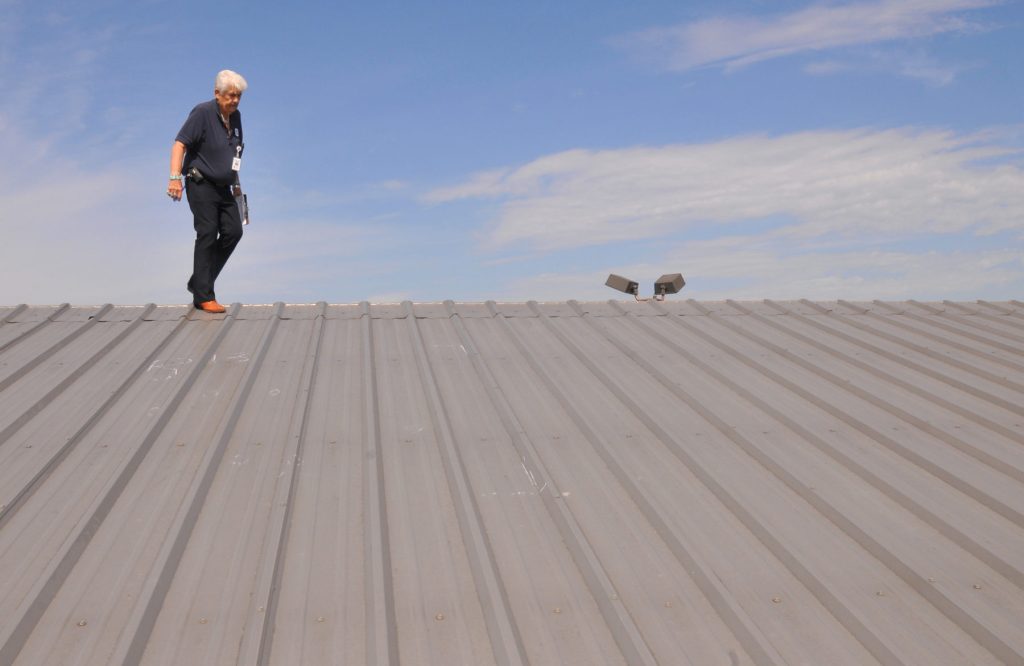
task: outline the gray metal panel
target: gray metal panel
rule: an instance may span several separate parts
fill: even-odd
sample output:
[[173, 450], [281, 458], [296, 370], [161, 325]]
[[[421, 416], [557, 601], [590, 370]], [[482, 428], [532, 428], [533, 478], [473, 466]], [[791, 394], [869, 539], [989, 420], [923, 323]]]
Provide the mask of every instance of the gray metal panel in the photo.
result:
[[490, 318], [492, 315], [486, 304], [478, 303], [453, 303], [454, 310], [461, 318]]
[[27, 323], [35, 323], [57, 317], [69, 308], [69, 304], [62, 304], [49, 306], [30, 306], [24, 309], [16, 310], [4, 318], [4, 322]]
[[375, 304], [370, 307], [371, 317], [375, 319], [401, 319], [409, 316], [403, 304]]
[[26, 310], [28, 306], [24, 304], [13, 306], [6, 306], [0, 307], [0, 324], [3, 324], [13, 320], [20, 314]]
[[145, 318], [157, 321], [176, 321], [184, 317], [190, 316], [197, 310], [191, 305], [159, 305]]
[[578, 316], [577, 312], [567, 303], [535, 303], [537, 311], [541, 312], [548, 317], [574, 317]]
[[234, 305], [226, 315], [210, 315], [186, 306], [10, 306], [0, 316], [0, 664], [787, 664], [1024, 663], [1024, 340], [1024, 307], [1018, 302], [697, 302], [671, 298], [663, 302]]
[[113, 306], [98, 317], [99, 321], [107, 322], [124, 321], [132, 321], [144, 313], [148, 315], [153, 313], [156, 309], [155, 305], [135, 305], [131, 306]]
[[328, 306], [325, 317], [328, 319], [358, 319], [363, 313], [365, 308], [360, 304], [332, 304]]
[[106, 313], [110, 310], [110, 306], [105, 307], [98, 305], [96, 306], [81, 306], [69, 307], [53, 317], [53, 321], [76, 322], [82, 322], [87, 321], [102, 312]]
[[527, 317], [532, 318], [537, 316], [533, 310], [524, 303], [495, 303], [495, 310], [505, 317]]
[[282, 319], [291, 319], [300, 320], [313, 319], [319, 316], [324, 316], [326, 309], [326, 303], [318, 303], [314, 304], [309, 304], [287, 305], [282, 315]]

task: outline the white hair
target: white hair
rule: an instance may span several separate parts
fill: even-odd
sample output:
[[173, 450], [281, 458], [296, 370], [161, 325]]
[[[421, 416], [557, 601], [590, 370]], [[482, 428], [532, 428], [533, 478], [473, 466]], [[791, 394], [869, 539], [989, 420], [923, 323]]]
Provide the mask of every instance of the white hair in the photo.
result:
[[236, 72], [229, 70], [222, 70], [216, 75], [215, 82], [215, 91], [226, 92], [232, 89], [236, 89], [240, 92], [246, 91], [247, 86], [247, 82], [241, 75]]

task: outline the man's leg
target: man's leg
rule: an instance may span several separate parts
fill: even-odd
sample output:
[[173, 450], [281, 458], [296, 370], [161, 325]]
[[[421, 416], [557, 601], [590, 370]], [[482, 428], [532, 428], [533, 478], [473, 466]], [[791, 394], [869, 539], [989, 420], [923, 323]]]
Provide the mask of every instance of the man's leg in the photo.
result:
[[243, 235], [243, 227], [237, 205], [233, 199], [229, 197], [230, 201], [226, 203], [222, 200], [219, 205], [219, 235], [214, 254], [215, 259], [211, 268], [211, 284], [215, 281]]
[[207, 186], [190, 183], [187, 187], [187, 194], [189, 205], [194, 217], [194, 226], [196, 233], [193, 273], [188, 284], [193, 296], [194, 303], [198, 304], [206, 301], [215, 300], [213, 270], [217, 262], [217, 241], [219, 211], [216, 196], [210, 197], [217, 193]]

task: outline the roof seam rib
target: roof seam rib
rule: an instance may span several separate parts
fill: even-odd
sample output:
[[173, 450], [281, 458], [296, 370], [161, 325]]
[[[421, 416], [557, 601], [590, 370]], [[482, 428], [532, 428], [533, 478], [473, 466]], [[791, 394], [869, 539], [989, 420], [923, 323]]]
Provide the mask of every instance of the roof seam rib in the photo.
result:
[[363, 302], [361, 315], [363, 390], [362, 395], [364, 415], [367, 430], [364, 443], [367, 461], [372, 461], [373, 465], [364, 464], [363, 474], [365, 523], [364, 528], [364, 578], [367, 632], [366, 639], [366, 652], [369, 666], [397, 666], [400, 661], [398, 625], [396, 616], [392, 561], [381, 434], [380, 403], [377, 380], [377, 368], [372, 319], [369, 302]]
[[19, 379], [85, 333], [96, 324], [100, 317], [112, 308], [111, 304], [105, 304], [96, 314], [89, 317], [86, 321], [52, 345], [3, 379], [0, 383], [0, 392], [6, 389]]
[[[1020, 348], [992, 340], [976, 333], [941, 322], [935, 321], [937, 319], [950, 319], [959, 324], [987, 333], [1019, 342], [1024, 342], [1024, 336], [1011, 333], [980, 324], [973, 320], [980, 319], [1006, 325], [1013, 326], [1013, 322], [1008, 322], [1006, 317], [997, 317], [983, 313], [972, 313], [967, 317], [950, 317], [945, 313], [939, 313], [931, 319], [910, 313], [903, 314], [916, 321], [926, 322], [930, 326], [986, 344], [997, 347], [1018, 355], [1022, 352]], [[937, 335], [927, 333], [922, 333], [922, 335], [945, 341]], [[969, 347], [965, 348], [978, 354], [978, 351]]]
[[[143, 362], [107, 399], [90, 417], [40, 469], [32, 479], [0, 507], [0, 530], [4, 526], [75, 447], [96, 422], [116, 403], [129, 387], [149, 366], [158, 354], [182, 327], [184, 318], [154, 349]], [[142, 322], [142, 314], [100, 350], [37, 401], [10, 424], [0, 432], [0, 446], [56, 398], [131, 334]]]
[[[997, 358], [993, 359], [992, 354], [973, 348], [969, 346], [907, 324], [899, 320], [905, 318], [984, 344], [1018, 355], [1023, 353], [1019, 347], [1015, 347], [941, 321], [935, 321], [943, 317], [936, 316], [930, 318], [910, 312], [897, 312], [899, 317], [884, 317], [875, 313], [867, 312], [873, 319], [955, 348], [964, 352], [990, 360], [1002, 360]], [[1017, 342], [1024, 342], [1024, 337], [977, 324], [968, 319], [958, 318], [955, 321], [993, 335]], [[894, 310], [891, 306], [880, 301], [874, 301], [879, 305]]]
[[[1024, 392], [1024, 385], [1017, 383], [968, 363], [943, 354], [852, 319], [829, 313], [824, 320], [855, 328], [870, 335], [881, 338], [936, 360], [958, 368], [979, 377], [1020, 392]], [[989, 393], [970, 386], [960, 381], [899, 355], [883, 349], [869, 342], [860, 340], [844, 332], [836, 330], [819, 322], [809, 322], [821, 330], [827, 331], [843, 339], [895, 362], [900, 363], [957, 388], [969, 392], [973, 391], [976, 396], [1003, 406], [1009, 410], [1024, 414], [1024, 409]], [[1000, 363], [1024, 371], [1024, 367], [1006, 359], [997, 359]], [[806, 316], [793, 313], [788, 313], [801, 320], [807, 320]]]
[[17, 625], [0, 650], [0, 663], [13, 663], [41, 618], [93, 538], [97, 533], [160, 434], [197, 379], [200, 372], [230, 329], [233, 317], [228, 316], [228, 321], [221, 329], [201, 359], [192, 370], [117, 477], [95, 509], [74, 538], [66, 548], [64, 553], [35, 597], [26, 609]]
[[[1021, 337], [1014, 334], [1001, 332], [983, 325], [977, 320], [983, 320], [1013, 326], [1017, 323], [1010, 320], [1001, 313], [997, 316], [982, 309], [972, 310], [969, 309], [963, 304], [947, 300], [942, 302], [948, 306], [964, 311], [965, 317], [956, 317], [955, 320], [964, 324], [981, 330], [990, 331], [998, 335], [1002, 335], [1014, 339], [1018, 339]], [[951, 313], [943, 313], [942, 317], [949, 317]], [[982, 301], [978, 301], [978, 305], [987, 305]], [[988, 307], [993, 307], [989, 303]], [[1022, 353], [1018, 351], [1015, 353]]]
[[11, 323], [13, 319], [19, 315], [28, 308], [28, 304], [19, 304], [9, 313], [2, 318], [4, 319], [0, 319], [0, 324], [6, 324]]
[[[740, 501], [720, 483], [710, 471], [689, 452], [677, 438], [667, 431], [640, 405], [571, 341], [542, 316], [551, 331], [605, 386], [615, 394], [680, 462], [703, 483], [722, 504], [726, 507], [865, 649], [881, 663], [887, 665], [902, 664], [894, 652], [834, 593]], [[680, 387], [674, 384], [628, 347], [613, 339], [589, 316], [581, 316], [582, 320], [599, 335], [665, 386], [721, 434], [732, 441], [756, 461], [764, 464], [753, 452], [756, 448], [707, 407]]]
[[[942, 317], [946, 317], [947, 313], [944, 310], [932, 307], [924, 303], [914, 300], [909, 300], [908, 302], [932, 314]], [[1022, 317], [1024, 315], [1016, 311], [1009, 311], [1006, 315], [1011, 316]], [[1010, 301], [1011, 303], [1016, 304], [1016, 301]], [[944, 303], [949, 303], [948, 301], [944, 301]], [[976, 326], [978, 324], [970, 324]]]
[[[1010, 661], [1021, 657], [1009, 645], [913, 570], [901, 559], [818, 494], [812, 491], [798, 479], [710, 409], [672, 381], [645, 359], [620, 341], [615, 340], [588, 315], [582, 319], [669, 390], [698, 413], [760, 465], [914, 589], [954, 622], [960, 623], [971, 636], [1000, 659]], [[733, 497], [673, 438], [651, 419], [651, 424], [666, 443], [671, 442], [673, 451], [682, 454], [681, 461], [701, 470], [707, 477], [738, 510], [737, 515], [744, 523], [794, 574], [843, 625], [882, 663], [902, 663], [899, 659], [826, 584], [816, 576], [764, 526]]]
[[[202, 467], [203, 473], [193, 484], [190, 490], [191, 499], [185, 498], [189, 508], [175, 523], [171, 530], [176, 537], [162, 548], [154, 568], [160, 572], [145, 596], [148, 600], [137, 622], [132, 638], [123, 655], [117, 655], [110, 661], [130, 666], [141, 663], [149, 640], [180, 562], [197, 522], [201, 510], [225, 453], [226, 449], [278, 327], [283, 304], [278, 303], [266, 327], [256, 355], [247, 369], [241, 388], [229, 410], [228, 420], [222, 428], [214, 446], [207, 455]], [[212, 345], [189, 379], [198, 379], [199, 372], [208, 365], [211, 353], [224, 338], [218, 335], [216, 345]], [[226, 319], [233, 323], [241, 306], [234, 304]], [[224, 324], [221, 334], [232, 327], [228, 324]]]
[[[487, 301], [488, 307], [502, 325], [503, 330], [568, 415], [629, 495], [645, 517], [686, 571], [746, 652], [757, 664], [783, 664], [785, 661], [743, 608], [735, 602], [711, 567], [699, 560], [695, 554], [697, 550], [689, 544], [668, 525], [644, 489], [630, 476], [616, 459], [605, 437], [596, 432], [551, 377], [549, 373], [537, 360], [510, 325], [506, 316], [498, 312], [493, 301]], [[547, 321], [538, 315], [542, 323]]]
[[549, 516], [557, 528], [566, 547], [573, 557], [608, 628], [627, 663], [636, 665], [657, 663], [638, 628], [619, 597], [611, 581], [573, 514], [558, 490], [555, 482], [500, 386], [479, 351], [461, 316], [456, 312], [452, 301], [446, 301], [445, 306], [476, 373], [498, 415], [507, 434], [520, 459], [530, 472], [541, 483], [538, 493]]
[[[1024, 527], [1024, 515], [982, 490], [972, 485], [876, 429], [831, 404], [815, 398], [815, 404], [896, 454], [917, 466], [1018, 525]], [[869, 401], [874, 401], [869, 393], [858, 388], [850, 382], [840, 381], [844, 389]], [[946, 443], [960, 442], [965, 453], [976, 449], [961, 440], [950, 435]], [[959, 413], [953, 404], [934, 395], [934, 402]], [[735, 331], [735, 327], [720, 318], [708, 317], [723, 326]], [[1000, 465], [997, 469], [1005, 474], [1012, 468], [1008, 464]], [[826, 377], [822, 368], [814, 371], [820, 376]], [[894, 377], [890, 380], [897, 385], [904, 384]], [[1008, 430], [1011, 440], [1020, 437]], [[893, 411], [894, 407], [890, 406], [885, 410], [896, 415]], [[1013, 471], [1008, 474], [1013, 477]], [[840, 352], [833, 352], [838, 356]]]
[[452, 432], [446, 406], [440, 392], [411, 302], [405, 301], [403, 305], [423, 388], [431, 408], [430, 412], [445, 471], [477, 590], [495, 658], [499, 666], [510, 666], [529, 663], [518, 627], [515, 622], [487, 533], [467, 473]]
[[[826, 319], [838, 321], [872, 335], [961, 369], [975, 375], [1019, 392], [1024, 392], [1024, 385], [1012, 381], [1007, 378], [988, 371], [971, 364], [889, 333], [849, 317], [832, 313]], [[1011, 367], [1024, 372], [1024, 366], [1010, 360], [981, 352], [974, 352], [980, 357], [988, 361]], [[958, 343], [940, 338], [934, 335], [922, 334], [911, 327], [906, 327], [912, 334], [930, 338], [956, 348]], [[1020, 355], [1022, 352], [1008, 345], [986, 340], [986, 344]], [[869, 314], [865, 317], [873, 322], [885, 324], [890, 320], [877, 315]], [[892, 354], [894, 360], [902, 357]]]
[[4, 344], [0, 345], [0, 353], [4, 352], [28, 338], [43, 328], [43, 327], [52, 322], [66, 310], [70, 307], [69, 303], [64, 303], [56, 310], [44, 319]]
[[[1024, 444], [1024, 436], [989, 419], [907, 381], [901, 379], [868, 363], [855, 359], [844, 353], [780, 324], [773, 322], [759, 315], [753, 315], [770, 326], [815, 347], [831, 355], [919, 396], [944, 407], [1014, 441]], [[1006, 400], [992, 395], [919, 365], [896, 356], [867, 343], [798, 314], [787, 311], [787, 315], [796, 321], [879, 354], [904, 366], [915, 370], [965, 392], [975, 397], [1000, 406], [1008, 404]], [[1008, 410], [1016, 411], [1021, 408]]]
[[[307, 347], [307, 359], [299, 384], [305, 387], [301, 400], [297, 401], [294, 411], [290, 433], [289, 441], [296, 441], [291, 457], [291, 473], [287, 478], [283, 511], [271, 516], [268, 534], [278, 534], [273, 557], [273, 568], [268, 581], [254, 596], [264, 601], [263, 621], [258, 635], [259, 640], [255, 662], [258, 666], [264, 666], [270, 662], [281, 585], [287, 553], [287, 545], [291, 527], [294, 502], [298, 484], [298, 474], [303, 458], [308, 429], [310, 411], [317, 378], [325, 324], [323, 313], [326, 309], [326, 303], [321, 303], [321, 313], [314, 318], [314, 324]], [[255, 639], [249, 639], [248, 633], [242, 639], [244, 644], [239, 652], [239, 663], [248, 663], [244, 656], [251, 652]], [[281, 505], [275, 492], [274, 508]]]
[[[837, 387], [866, 401], [948, 444], [999, 472], [1024, 483], [1024, 471], [962, 439], [937, 427], [858, 386], [850, 380], [834, 374], [811, 361], [801, 357], [747, 330], [741, 329], [722, 319], [713, 318], [716, 322], [737, 334], [773, 351], [789, 361], [817, 375]], [[905, 382], [874, 367], [806, 337], [734, 303], [740, 311], [750, 315], [754, 320], [782, 333], [822, 350], [838, 359], [934, 403], [952, 412], [969, 419], [1017, 443], [1024, 443], [1024, 436], [952, 402], [940, 398], [912, 384]], [[794, 391], [816, 404], [821, 400], [787, 380], [779, 378], [778, 382], [787, 384]], [[723, 343], [694, 329], [688, 329], [720, 348]]]
[[[799, 435], [806, 441], [900, 505], [916, 517], [925, 522], [1015, 584], [1019, 588], [1024, 589], [1024, 575], [1014, 567], [931, 511], [804, 427], [748, 390], [737, 384], [732, 380], [651, 327], [648, 323], [629, 317], [632, 322], [730, 389]], [[825, 402], [761, 364], [679, 319], [671, 319], [689, 332], [712, 344], [769, 379], [829, 413], [821, 404]], [[761, 342], [756, 337], [748, 336], [756, 343]]]
[[977, 303], [985, 307], [987, 307], [998, 312], [1002, 316], [1012, 314], [1013, 310], [1006, 308], [1000, 306], [994, 303], [982, 299], [978, 299]]

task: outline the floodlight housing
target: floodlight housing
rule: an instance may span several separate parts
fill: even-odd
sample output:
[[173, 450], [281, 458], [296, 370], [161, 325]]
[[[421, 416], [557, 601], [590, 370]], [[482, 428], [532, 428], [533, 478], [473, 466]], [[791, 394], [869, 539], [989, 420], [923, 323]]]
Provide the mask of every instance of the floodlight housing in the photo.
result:
[[676, 273], [674, 274], [667, 274], [663, 275], [655, 281], [654, 288], [655, 296], [663, 296], [667, 294], [674, 294], [679, 292], [685, 285], [685, 280], [681, 274]]
[[610, 287], [619, 291], [636, 296], [638, 295], [639, 284], [636, 282], [624, 277], [614, 274], [610, 274], [607, 279], [605, 284]]
[[642, 298], [638, 294], [639, 285], [636, 281], [614, 274], [608, 275], [605, 285], [628, 294], [632, 294], [638, 302], [657, 301], [663, 301], [666, 295], [678, 293], [685, 286], [685, 281], [682, 275], [678, 273], [662, 275], [654, 284], [654, 293], [652, 297]]

